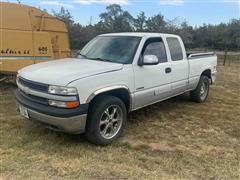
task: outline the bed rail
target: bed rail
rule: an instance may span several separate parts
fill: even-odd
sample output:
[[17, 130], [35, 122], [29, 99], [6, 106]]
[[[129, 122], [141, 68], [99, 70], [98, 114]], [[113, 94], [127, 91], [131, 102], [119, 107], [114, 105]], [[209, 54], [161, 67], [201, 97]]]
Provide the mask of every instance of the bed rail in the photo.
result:
[[209, 52], [205, 53], [196, 53], [190, 54], [188, 55], [188, 59], [198, 58], [210, 56], [214, 56], [216, 54], [213, 52]]

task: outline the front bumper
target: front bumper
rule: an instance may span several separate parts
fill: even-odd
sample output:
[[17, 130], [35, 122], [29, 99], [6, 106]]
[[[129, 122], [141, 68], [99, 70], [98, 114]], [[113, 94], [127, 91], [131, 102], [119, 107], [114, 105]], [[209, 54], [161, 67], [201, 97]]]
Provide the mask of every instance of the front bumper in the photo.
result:
[[33, 102], [28, 99], [21, 93], [19, 89], [18, 88], [15, 93], [17, 108], [19, 111], [19, 106], [22, 106], [27, 109], [28, 115], [30, 120], [37, 122], [48, 128], [58, 131], [74, 134], [79, 134], [85, 132], [86, 121], [87, 117], [88, 105], [81, 105], [77, 108], [73, 109], [66, 109], [48, 106], [48, 105], [39, 104], [35, 102]]

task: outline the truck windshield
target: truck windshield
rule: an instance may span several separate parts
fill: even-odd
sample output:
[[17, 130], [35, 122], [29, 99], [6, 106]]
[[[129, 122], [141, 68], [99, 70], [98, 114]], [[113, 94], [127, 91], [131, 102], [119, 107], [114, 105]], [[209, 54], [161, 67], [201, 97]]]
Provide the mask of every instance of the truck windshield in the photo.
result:
[[98, 36], [89, 42], [82, 50], [80, 54], [82, 56], [85, 58], [95, 60], [103, 61], [107, 61], [115, 63], [127, 64], [132, 63], [133, 59], [139, 43], [141, 39], [140, 37], [124, 36]]

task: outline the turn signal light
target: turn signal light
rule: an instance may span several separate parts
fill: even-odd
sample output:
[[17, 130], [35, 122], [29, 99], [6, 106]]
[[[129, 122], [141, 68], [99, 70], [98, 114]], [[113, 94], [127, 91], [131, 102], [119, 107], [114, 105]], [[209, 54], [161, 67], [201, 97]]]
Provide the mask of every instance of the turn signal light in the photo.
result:
[[77, 101], [66, 102], [51, 100], [47, 101], [49, 102], [49, 105], [57, 107], [68, 108], [70, 109], [75, 108], [79, 106], [79, 102]]
[[77, 108], [75, 107], [79, 106], [79, 102], [75, 101], [73, 102], [65, 102], [66, 106], [66, 107], [71, 108]]

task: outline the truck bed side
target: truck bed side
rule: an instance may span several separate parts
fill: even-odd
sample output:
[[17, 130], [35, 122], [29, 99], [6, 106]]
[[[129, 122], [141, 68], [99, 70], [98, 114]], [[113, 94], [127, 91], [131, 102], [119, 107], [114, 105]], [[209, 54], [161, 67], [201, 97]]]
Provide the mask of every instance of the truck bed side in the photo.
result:
[[201, 56], [200, 54], [195, 56], [188, 56], [189, 68], [189, 81], [190, 89], [194, 89], [197, 85], [197, 81], [198, 82], [201, 75], [202, 74], [204, 73], [210, 77], [213, 82], [215, 79], [214, 74], [216, 74], [217, 61], [217, 57], [216, 55], [207, 53], [203, 54], [201, 52]]

